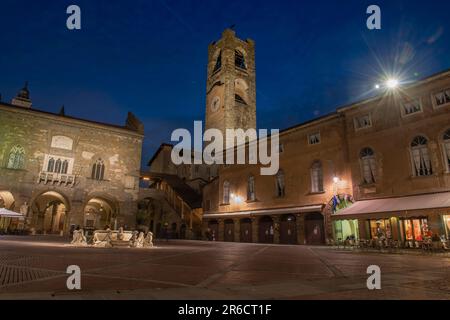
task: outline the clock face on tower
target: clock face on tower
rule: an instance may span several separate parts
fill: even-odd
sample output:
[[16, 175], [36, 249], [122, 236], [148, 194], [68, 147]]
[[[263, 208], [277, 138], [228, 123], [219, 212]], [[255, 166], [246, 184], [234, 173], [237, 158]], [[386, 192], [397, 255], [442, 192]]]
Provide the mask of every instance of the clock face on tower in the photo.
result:
[[211, 105], [210, 107], [212, 112], [216, 112], [219, 109], [220, 105], [220, 97], [216, 96], [212, 99]]

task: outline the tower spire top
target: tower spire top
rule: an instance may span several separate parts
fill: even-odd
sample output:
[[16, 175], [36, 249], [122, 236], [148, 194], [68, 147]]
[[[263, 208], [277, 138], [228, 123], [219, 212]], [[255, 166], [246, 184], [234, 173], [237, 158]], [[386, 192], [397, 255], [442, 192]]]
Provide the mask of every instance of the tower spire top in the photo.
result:
[[18, 92], [17, 96], [14, 99], [13, 98], [11, 103], [14, 105], [26, 108], [31, 108], [32, 103], [30, 97], [30, 93], [28, 87], [28, 81], [26, 81], [23, 88]]

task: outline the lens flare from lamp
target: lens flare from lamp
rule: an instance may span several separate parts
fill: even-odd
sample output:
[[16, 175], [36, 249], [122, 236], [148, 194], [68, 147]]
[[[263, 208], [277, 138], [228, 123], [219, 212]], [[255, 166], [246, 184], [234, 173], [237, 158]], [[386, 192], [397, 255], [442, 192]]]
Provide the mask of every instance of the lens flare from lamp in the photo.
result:
[[394, 89], [398, 87], [399, 85], [399, 81], [397, 79], [391, 78], [386, 81], [386, 86], [390, 89]]

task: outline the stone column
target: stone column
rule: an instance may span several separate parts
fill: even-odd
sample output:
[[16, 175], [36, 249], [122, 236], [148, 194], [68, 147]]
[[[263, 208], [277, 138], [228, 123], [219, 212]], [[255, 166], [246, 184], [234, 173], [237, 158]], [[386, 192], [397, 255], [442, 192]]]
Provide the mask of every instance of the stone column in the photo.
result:
[[64, 221], [63, 234], [66, 235], [70, 235], [70, 217], [71, 219], [70, 213], [66, 210], [65, 209], [64, 216]]
[[236, 218], [234, 220], [233, 218], [234, 226], [234, 242], [240, 242], [240, 219]]
[[224, 241], [224, 221], [225, 220], [221, 219], [219, 221], [218, 234], [219, 232], [218, 237], [218, 241]]
[[258, 243], [259, 241], [259, 220], [257, 217], [253, 217], [252, 220], [252, 242], [254, 243]]
[[[358, 219], [358, 223], [359, 235], [360, 239], [368, 240], [369, 236], [366, 231], [365, 221], [362, 219]], [[397, 226], [394, 227], [397, 228]], [[337, 240], [336, 238], [335, 240]]]
[[84, 222], [85, 224], [84, 217], [84, 209], [83, 202], [79, 200], [74, 200], [71, 205], [70, 212], [68, 212], [67, 217], [67, 222], [70, 230], [70, 225], [75, 224], [73, 225], [78, 226], [79, 225], [82, 229], [84, 226]]
[[297, 241], [299, 245], [304, 245], [305, 243], [305, 238], [304, 219], [304, 215], [302, 214], [298, 214], [296, 217], [297, 238]]
[[[399, 219], [396, 217], [392, 217], [391, 219], [390, 217], [391, 229], [392, 239], [395, 240], [401, 240], [401, 237], [399, 233]], [[364, 227], [365, 225], [364, 220], [362, 224]], [[365, 227], [364, 230], [365, 232]], [[366, 239], [365, 237], [364, 239]], [[361, 231], [360, 232], [361, 234]]]
[[428, 215], [428, 225], [433, 234], [437, 234], [439, 235], [444, 234], [445, 231], [442, 222], [442, 216], [440, 215], [438, 210], [435, 210]]
[[202, 239], [200, 240], [210, 240], [206, 238], [206, 233], [208, 229], [208, 225], [209, 221], [205, 219], [202, 220], [201, 233]]
[[273, 240], [274, 244], [279, 244], [280, 242], [280, 217], [278, 216], [274, 216], [272, 217], [273, 221], [274, 236]]

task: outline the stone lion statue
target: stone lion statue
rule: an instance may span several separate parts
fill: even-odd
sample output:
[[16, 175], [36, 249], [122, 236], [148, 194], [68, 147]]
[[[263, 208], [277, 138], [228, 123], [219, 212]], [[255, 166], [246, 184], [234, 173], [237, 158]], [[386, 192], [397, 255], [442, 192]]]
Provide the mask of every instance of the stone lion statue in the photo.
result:
[[143, 247], [146, 248], [152, 248], [154, 246], [153, 243], [153, 233], [149, 231], [147, 234], [147, 235], [144, 240]]
[[86, 238], [84, 234], [84, 230], [82, 229], [78, 229], [73, 231], [73, 238], [71, 242], [72, 245], [79, 246], [87, 246], [87, 242]]
[[140, 232], [138, 237], [135, 243], [135, 247], [138, 248], [143, 248], [144, 246], [144, 239], [145, 241], [144, 233], [142, 232]]

